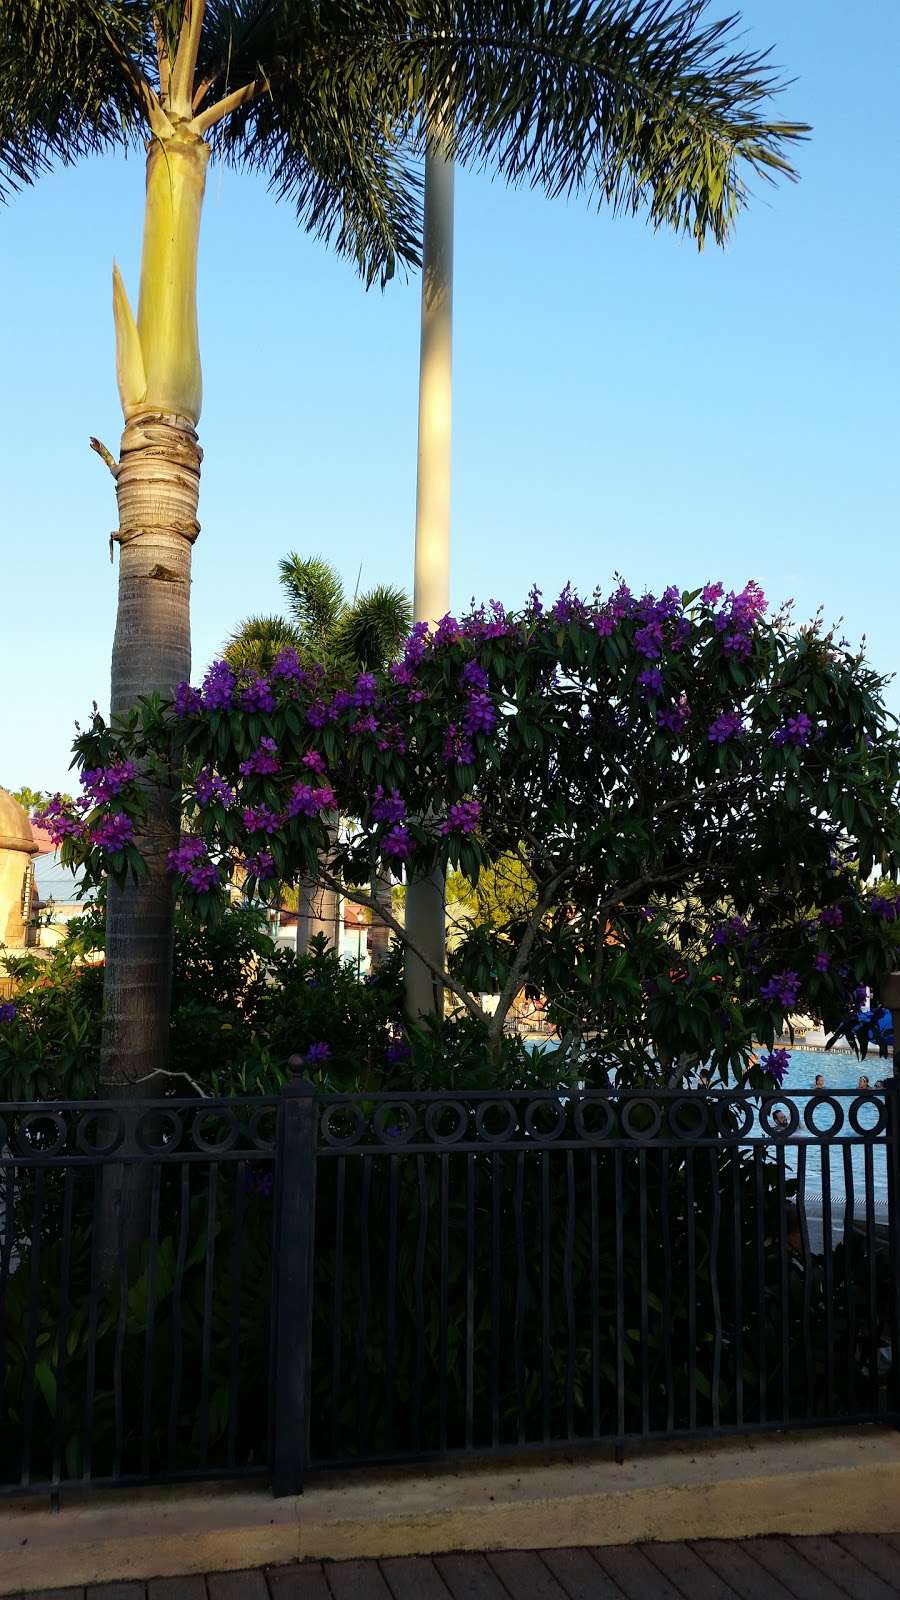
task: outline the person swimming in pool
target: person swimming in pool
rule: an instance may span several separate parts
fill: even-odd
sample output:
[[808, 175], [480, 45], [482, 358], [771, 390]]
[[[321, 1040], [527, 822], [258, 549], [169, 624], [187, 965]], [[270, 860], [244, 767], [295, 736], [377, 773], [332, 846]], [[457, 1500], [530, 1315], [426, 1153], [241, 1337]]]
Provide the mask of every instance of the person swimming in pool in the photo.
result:
[[868, 1075], [860, 1075], [857, 1086], [858, 1090], [864, 1092], [870, 1090], [870, 1081]]
[[823, 1089], [826, 1087], [823, 1074], [819, 1073], [815, 1075], [814, 1086], [815, 1089]]

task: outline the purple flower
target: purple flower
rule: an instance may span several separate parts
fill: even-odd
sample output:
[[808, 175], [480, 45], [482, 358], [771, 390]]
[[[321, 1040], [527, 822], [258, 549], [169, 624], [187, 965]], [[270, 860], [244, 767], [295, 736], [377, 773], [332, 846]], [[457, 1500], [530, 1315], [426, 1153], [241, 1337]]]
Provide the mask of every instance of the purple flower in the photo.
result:
[[242, 819], [248, 832], [264, 832], [270, 835], [276, 832], [282, 826], [283, 818], [264, 805], [256, 807], [245, 807], [242, 813]]
[[17, 1008], [15, 1004], [11, 1002], [0, 1003], [0, 1024], [9, 1023], [13, 1021], [17, 1015]]
[[311, 703], [306, 714], [306, 720], [312, 727], [321, 728], [325, 726], [327, 722], [335, 720], [336, 714], [332, 708], [326, 706], [322, 701], [317, 699]]
[[821, 926], [840, 927], [844, 921], [843, 913], [840, 907], [836, 905], [832, 905], [824, 908], [819, 914], [818, 921]]
[[355, 685], [353, 697], [353, 703], [358, 707], [374, 704], [377, 693], [377, 679], [373, 673], [364, 672], [358, 675]]
[[724, 592], [724, 585], [720, 582], [705, 585], [701, 594], [702, 603], [710, 605], [715, 604], [722, 596]]
[[802, 712], [788, 719], [784, 726], [775, 732], [773, 739], [773, 743], [778, 746], [789, 744], [799, 747], [805, 747], [809, 742], [813, 727], [811, 720], [806, 714]]
[[819, 951], [815, 955], [813, 963], [814, 969], [820, 972], [826, 972], [830, 964], [830, 958], [827, 952]]
[[859, 1009], [867, 1005], [868, 997], [868, 987], [863, 984], [859, 984], [853, 989], [851, 999], [855, 1008]]
[[216, 886], [220, 881], [220, 875], [218, 867], [209, 860], [195, 862], [184, 874], [185, 879], [189, 886], [201, 892], [209, 890]]
[[92, 797], [95, 803], [105, 803], [119, 794], [126, 784], [133, 782], [137, 776], [135, 767], [131, 761], [125, 760], [105, 768], [85, 769], [81, 775], [81, 785]]
[[900, 898], [890, 898], [879, 895], [874, 895], [869, 900], [868, 905], [871, 912], [886, 921], [895, 921], [900, 915]]
[[709, 727], [707, 737], [709, 741], [721, 744], [736, 736], [740, 735], [744, 730], [743, 720], [740, 713], [736, 711], [721, 713]]
[[220, 660], [211, 667], [204, 678], [202, 696], [203, 707], [208, 710], [231, 709], [236, 681], [234, 673], [226, 661]]
[[477, 826], [481, 812], [480, 803], [476, 800], [458, 802], [452, 805], [449, 810], [447, 819], [441, 824], [439, 831], [441, 835], [446, 836], [454, 832], [469, 834], [473, 832]]
[[464, 665], [460, 677], [461, 683], [469, 689], [484, 692], [488, 690], [489, 684], [488, 675], [482, 666], [475, 660], [470, 660]]
[[723, 653], [734, 655], [743, 661], [749, 657], [752, 648], [750, 638], [745, 634], [736, 632], [726, 636], [723, 642]]
[[439, 621], [433, 637], [433, 643], [435, 647], [442, 647], [458, 641], [462, 636], [462, 631], [458, 620], [448, 612]]
[[680, 652], [688, 640], [693, 630], [693, 626], [689, 618], [683, 617], [678, 620], [669, 645], [672, 652]]
[[399, 824], [392, 827], [381, 842], [381, 850], [384, 855], [397, 857], [403, 859], [407, 858], [412, 854], [413, 845], [411, 837], [407, 829]]
[[647, 691], [648, 696], [655, 697], [662, 693], [663, 685], [662, 675], [658, 668], [646, 668], [639, 674], [637, 682]]
[[295, 648], [289, 646], [282, 650], [276, 658], [270, 672], [271, 678], [290, 680], [301, 683], [307, 679], [308, 675], [301, 665], [299, 657]]
[[293, 787], [287, 813], [289, 817], [304, 815], [311, 818], [316, 816], [323, 810], [334, 804], [334, 794], [332, 788], [325, 786], [314, 788], [302, 781], [296, 783]]
[[194, 835], [183, 835], [178, 847], [169, 852], [167, 858], [168, 865], [172, 870], [184, 873], [197, 861], [206, 856], [206, 845], [203, 839]]
[[247, 855], [244, 860], [244, 867], [247, 873], [259, 881], [263, 881], [273, 878], [276, 870], [273, 855], [267, 850], [263, 849], [255, 854]]
[[215, 774], [208, 768], [204, 768], [199, 771], [195, 780], [195, 791], [198, 803], [203, 808], [217, 800], [228, 810], [234, 803], [235, 797], [234, 791], [223, 778]]
[[404, 1039], [395, 1037], [388, 1045], [386, 1051], [386, 1061], [393, 1066], [409, 1059], [411, 1052], [410, 1044]]
[[782, 1047], [773, 1050], [762, 1057], [760, 1064], [763, 1072], [773, 1078], [779, 1088], [790, 1068], [790, 1052]]
[[383, 788], [380, 784], [375, 791], [372, 804], [372, 818], [377, 822], [398, 823], [405, 821], [407, 809], [406, 803], [397, 789], [393, 790], [392, 795], [386, 795]]
[[426, 650], [429, 631], [428, 623], [423, 621], [415, 624], [405, 644], [403, 659], [404, 665], [408, 668], [415, 667], [424, 657]]
[[465, 734], [472, 735], [479, 733], [489, 734], [496, 725], [497, 713], [489, 695], [477, 692], [470, 696], [463, 718], [463, 730]]
[[616, 626], [616, 620], [609, 611], [604, 611], [594, 617], [592, 625], [597, 634], [602, 637], [609, 637], [615, 632]]
[[467, 765], [472, 763], [474, 759], [474, 753], [472, 743], [464, 735], [456, 724], [450, 724], [446, 731], [443, 745], [442, 758], [447, 763], [454, 763], [458, 765]]
[[322, 1066], [330, 1059], [332, 1053], [330, 1045], [324, 1041], [313, 1042], [308, 1048], [305, 1057], [308, 1066]]
[[533, 614], [539, 616], [543, 613], [542, 592], [535, 583], [529, 591], [528, 600], [528, 605]]
[[258, 677], [251, 680], [241, 693], [240, 702], [243, 709], [249, 711], [271, 712], [275, 709], [276, 701], [268, 680]]
[[134, 837], [134, 825], [131, 818], [124, 813], [118, 812], [100, 819], [91, 830], [89, 836], [92, 843], [104, 849], [109, 854], [116, 854], [121, 852], [125, 844]]
[[410, 685], [414, 680], [414, 674], [411, 666], [402, 662], [400, 663], [393, 663], [389, 668], [389, 673], [394, 682], [404, 686]]
[[651, 620], [635, 631], [634, 642], [636, 649], [647, 659], [657, 659], [661, 656], [663, 643], [663, 635], [661, 623], [656, 620]]
[[33, 823], [47, 831], [56, 845], [60, 844], [66, 837], [83, 837], [84, 825], [82, 821], [71, 816], [67, 809], [67, 803], [57, 793], [42, 807], [35, 811], [32, 817]]
[[713, 946], [722, 947], [728, 944], [732, 939], [741, 940], [746, 939], [749, 934], [749, 929], [745, 921], [739, 915], [731, 918], [725, 923], [717, 925], [713, 930], [712, 939]]
[[324, 758], [321, 753], [315, 750], [310, 750], [302, 759], [302, 765], [317, 774], [323, 774], [326, 770], [326, 763]]
[[240, 771], [242, 775], [247, 776], [254, 774], [266, 775], [278, 773], [281, 765], [278, 756], [278, 747], [274, 738], [268, 737], [262, 737], [258, 747], [249, 758], [240, 764]]
[[683, 696], [678, 704], [672, 707], [659, 710], [657, 714], [657, 725], [677, 734], [682, 732], [690, 719], [691, 710], [686, 700]]
[[610, 613], [615, 620], [619, 621], [631, 616], [634, 610], [635, 604], [634, 596], [626, 584], [620, 583], [618, 588], [611, 597], [609, 604]]
[[201, 693], [187, 682], [181, 682], [176, 689], [173, 702], [173, 708], [176, 715], [182, 718], [196, 713], [202, 708], [203, 700]]
[[373, 713], [369, 713], [357, 719], [351, 726], [350, 732], [357, 734], [375, 734], [378, 730], [378, 723], [376, 718]]
[[782, 1008], [788, 1009], [795, 1004], [799, 991], [799, 977], [796, 971], [790, 970], [776, 974], [761, 987], [760, 994], [762, 999], [769, 1003], [778, 1002]]

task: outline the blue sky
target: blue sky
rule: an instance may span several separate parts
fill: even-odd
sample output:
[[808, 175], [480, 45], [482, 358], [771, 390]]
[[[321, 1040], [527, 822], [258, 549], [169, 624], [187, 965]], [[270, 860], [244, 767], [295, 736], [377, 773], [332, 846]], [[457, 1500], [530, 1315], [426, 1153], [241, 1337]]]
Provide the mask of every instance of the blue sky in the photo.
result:
[[[745, 31], [797, 80], [782, 98], [783, 115], [814, 123], [814, 136], [797, 154], [802, 182], [758, 191], [725, 252], [650, 233], [644, 223], [504, 189], [484, 176], [459, 175], [457, 192], [453, 596], [520, 600], [535, 581], [550, 595], [570, 579], [585, 589], [621, 570], [632, 586], [757, 578], [774, 600], [793, 595], [803, 616], [822, 603], [853, 640], [866, 632], [874, 664], [893, 672], [898, 648], [898, 460], [900, 340], [895, 116], [900, 17], [894, 0], [874, 0], [849, 15], [840, 0], [744, 0]], [[365, 293], [351, 268], [297, 229], [291, 210], [269, 198], [262, 180], [211, 169], [201, 250], [200, 297], [205, 399], [200, 428], [205, 454], [193, 594], [195, 676], [245, 613], [278, 609], [277, 558], [292, 547], [334, 559], [347, 581], [412, 583], [419, 280]], [[136, 158], [97, 161], [51, 175], [0, 212], [0, 301], [4, 309], [5, 380], [0, 390], [3, 490], [0, 783], [65, 786], [73, 721], [105, 702], [117, 587], [107, 540], [116, 518], [112, 481], [86, 442], [93, 432], [115, 450], [122, 427], [115, 386], [109, 278], [114, 255], [136, 301], [143, 190], [142, 163]]]

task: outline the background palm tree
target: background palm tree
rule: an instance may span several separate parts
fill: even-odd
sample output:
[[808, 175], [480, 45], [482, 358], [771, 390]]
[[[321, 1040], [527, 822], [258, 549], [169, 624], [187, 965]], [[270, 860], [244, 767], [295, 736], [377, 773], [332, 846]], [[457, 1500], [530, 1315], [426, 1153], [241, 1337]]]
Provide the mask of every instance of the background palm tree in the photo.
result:
[[[426, 149], [428, 108], [452, 98], [452, 155], [557, 193], [580, 188], [628, 209], [647, 204], [652, 220], [722, 237], [744, 194], [743, 172], [790, 172], [784, 150], [802, 129], [765, 120], [760, 111], [776, 85], [763, 57], [731, 48], [727, 24], [704, 26], [699, 0], [548, 0], [536, 7], [514, 0], [64, 0], [5, 0], [0, 12], [0, 190], [31, 180], [49, 165], [115, 146], [143, 146], [147, 156], [140, 301], [136, 319], [115, 269], [113, 287], [118, 382], [125, 422], [118, 461], [98, 445], [115, 478], [119, 517], [119, 599], [111, 678], [111, 713], [118, 716], [141, 694], [169, 691], [190, 673], [189, 595], [191, 548], [197, 536], [200, 453], [196, 431], [202, 395], [196, 307], [196, 260], [209, 155], [266, 173], [278, 194], [295, 202], [300, 221], [355, 261], [366, 283], [389, 280], [399, 264], [418, 264], [421, 233], [419, 159]], [[159, 794], [140, 842], [150, 870], [140, 882], [109, 889], [102, 1075], [111, 1084], [144, 1080], [166, 1060], [174, 894], [164, 860], [178, 829], [177, 796]]]
[[[382, 668], [396, 658], [412, 624], [412, 604], [401, 589], [380, 584], [347, 600], [339, 574], [322, 556], [303, 557], [293, 552], [279, 562], [279, 577], [287, 602], [288, 616], [248, 617], [226, 643], [224, 655], [234, 665], [266, 673], [281, 650], [291, 645], [304, 661], [319, 663], [351, 680], [361, 670]], [[312, 878], [301, 880], [298, 889], [297, 951], [305, 951], [312, 937], [323, 933], [330, 944], [339, 947], [340, 900], [335, 891]], [[388, 953], [390, 934], [387, 924], [375, 918], [370, 929], [370, 954], [373, 967], [379, 965]], [[391, 911], [391, 878], [374, 875], [371, 884], [371, 898]], [[328, 826], [335, 832], [340, 819], [332, 816]]]

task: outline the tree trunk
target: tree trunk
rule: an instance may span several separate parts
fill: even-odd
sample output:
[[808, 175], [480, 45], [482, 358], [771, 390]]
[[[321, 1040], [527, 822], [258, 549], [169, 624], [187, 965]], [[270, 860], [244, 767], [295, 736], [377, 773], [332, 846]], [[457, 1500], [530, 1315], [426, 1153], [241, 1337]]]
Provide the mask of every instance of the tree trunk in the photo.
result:
[[[415, 621], [437, 622], [449, 609], [452, 376], [452, 323], [454, 170], [442, 133], [440, 112], [433, 116], [426, 159], [419, 402], [414, 605]], [[407, 929], [440, 966], [444, 966], [445, 914], [443, 873], [436, 872], [424, 879], [408, 881], [405, 914]], [[443, 990], [426, 964], [407, 950], [405, 961], [406, 1009], [411, 1018], [443, 1011]]]
[[[125, 423], [116, 482], [120, 555], [117, 621], [112, 655], [111, 717], [126, 713], [139, 697], [156, 691], [168, 696], [190, 673], [190, 574], [192, 545], [199, 531], [197, 516], [201, 454], [195, 429], [202, 397], [196, 305], [196, 264], [208, 148], [198, 136], [177, 130], [171, 138], [154, 137], [148, 145], [145, 215], [139, 312], [136, 325], [118, 272], [114, 269], [114, 312], [117, 340], [117, 373]], [[132, 1090], [166, 1064], [170, 1012], [174, 893], [165, 859], [179, 835], [179, 796], [176, 792], [150, 793], [150, 816], [138, 842], [149, 868], [140, 882], [109, 888], [101, 1077], [108, 1089]], [[138, 1092], [154, 1093], [145, 1081]]]
[[[189, 601], [192, 545], [199, 532], [197, 517], [201, 454], [195, 429], [202, 397], [196, 305], [196, 264], [208, 148], [197, 135], [177, 130], [149, 141], [139, 315], [135, 324], [118, 270], [114, 267], [113, 290], [118, 382], [125, 423], [116, 478], [119, 524], [115, 537], [120, 547], [118, 605], [111, 674], [111, 716], [126, 714], [139, 696], [157, 692], [169, 696], [191, 670]], [[158, 1095], [168, 1054], [174, 921], [174, 886], [165, 858], [179, 837], [180, 798], [177, 792], [148, 789], [149, 815], [136, 841], [148, 865], [145, 877], [108, 890], [101, 1077], [106, 1093], [127, 1100]], [[103, 1169], [101, 1206], [94, 1241], [98, 1274], [108, 1283], [114, 1278], [120, 1255], [145, 1237], [149, 1215], [150, 1167], [112, 1162]], [[126, 1148], [134, 1141], [137, 1111], [125, 1110]]]
[[[306, 954], [312, 937], [324, 935], [330, 948], [340, 951], [340, 895], [317, 878], [302, 878], [298, 886], [298, 915], [296, 949], [298, 954]], [[330, 871], [340, 823], [339, 814], [328, 813], [323, 816], [329, 833], [330, 848], [320, 856], [323, 871]]]
[[[372, 972], [381, 966], [387, 959], [390, 947], [391, 929], [385, 921], [379, 918], [377, 911], [373, 911], [368, 936], [368, 947]], [[377, 873], [372, 875], [370, 886], [371, 898], [388, 912], [392, 912], [392, 886], [390, 878]]]

